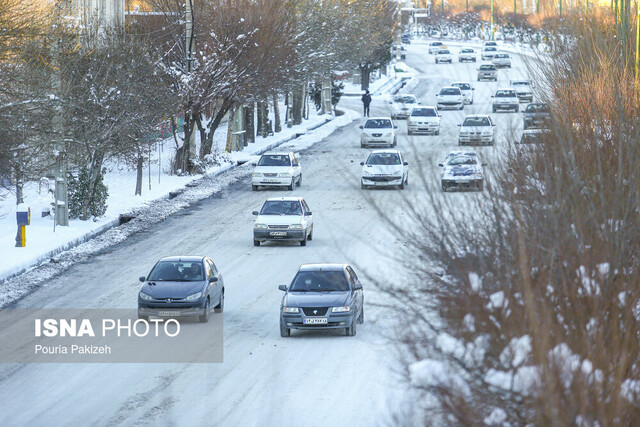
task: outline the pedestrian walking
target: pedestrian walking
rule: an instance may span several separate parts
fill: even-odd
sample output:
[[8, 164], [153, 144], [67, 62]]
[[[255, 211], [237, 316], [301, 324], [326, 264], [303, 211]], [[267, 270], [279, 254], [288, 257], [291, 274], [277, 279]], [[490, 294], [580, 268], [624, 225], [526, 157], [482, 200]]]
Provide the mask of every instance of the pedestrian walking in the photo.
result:
[[363, 104], [364, 110], [364, 116], [369, 117], [370, 105], [372, 99], [370, 93], [369, 95], [369, 90], [366, 90], [361, 99]]

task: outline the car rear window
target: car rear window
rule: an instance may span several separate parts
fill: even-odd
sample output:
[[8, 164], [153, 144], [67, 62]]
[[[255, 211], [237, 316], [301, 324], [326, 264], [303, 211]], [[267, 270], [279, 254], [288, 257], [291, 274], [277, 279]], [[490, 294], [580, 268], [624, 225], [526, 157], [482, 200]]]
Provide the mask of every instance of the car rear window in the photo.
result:
[[463, 49], [462, 48], [461, 53], [473, 53], [475, 52], [471, 49]]
[[493, 47], [485, 47], [484, 51], [489, 52], [497, 51], [497, 48]]
[[463, 121], [463, 126], [490, 126], [489, 118], [485, 117], [468, 117]]
[[404, 103], [409, 104], [416, 103], [416, 98], [413, 96], [397, 96], [394, 98], [394, 102], [397, 103]]
[[545, 112], [549, 112], [549, 109], [547, 104], [529, 104], [526, 109], [525, 112], [536, 113]]
[[295, 277], [288, 291], [311, 292], [324, 292], [349, 291], [349, 285], [343, 271], [299, 271]]
[[457, 88], [445, 88], [441, 89], [440, 94], [441, 95], [460, 95], [461, 93], [460, 88], [456, 87]]
[[437, 114], [435, 109], [431, 108], [416, 108], [412, 111], [411, 116], [426, 117], [437, 117]]
[[516, 95], [515, 91], [511, 90], [498, 90], [495, 95], [495, 97], [515, 97]]
[[289, 155], [262, 155], [258, 162], [258, 166], [290, 166], [291, 164]]
[[366, 164], [369, 165], [400, 165], [401, 163], [399, 155], [396, 153], [371, 153], [367, 159]]
[[459, 88], [462, 90], [471, 90], [470, 84], [466, 83], [455, 83], [451, 85]]
[[447, 164], [451, 166], [454, 165], [474, 165], [478, 163], [477, 158], [474, 156], [460, 155], [462, 156], [456, 156], [449, 160]]
[[190, 262], [166, 261], [161, 261], [155, 265], [148, 277], [146, 281], [184, 281], [182, 282], [199, 281], [204, 280], [204, 275], [202, 263], [201, 261]]
[[297, 200], [291, 201], [271, 201], [267, 200], [264, 204], [260, 212], [260, 215], [302, 215], [302, 210], [300, 204]]
[[481, 65], [479, 69], [482, 71], [490, 71], [495, 70], [495, 66], [493, 65], [487, 64], [483, 64], [485, 65]]
[[432, 41], [431, 46], [442, 46], [442, 43], [440, 42], [433, 42]]
[[390, 128], [392, 127], [391, 122], [389, 119], [371, 119], [367, 121], [364, 127], [364, 128], [371, 129]]
[[450, 51], [448, 50], [440, 50], [439, 49], [438, 54], [450, 54]]

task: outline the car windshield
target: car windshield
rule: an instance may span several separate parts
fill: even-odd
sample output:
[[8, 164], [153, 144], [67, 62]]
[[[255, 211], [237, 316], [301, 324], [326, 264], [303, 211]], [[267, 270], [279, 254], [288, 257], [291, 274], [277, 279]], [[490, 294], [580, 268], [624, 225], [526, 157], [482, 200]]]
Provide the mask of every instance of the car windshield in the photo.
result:
[[300, 271], [294, 279], [288, 291], [307, 292], [341, 292], [350, 290], [346, 277], [342, 271]]
[[398, 96], [394, 98], [394, 102], [397, 103], [402, 103], [411, 104], [416, 103], [416, 98], [413, 96]]
[[484, 50], [487, 52], [492, 52], [497, 51], [497, 48], [493, 47], [486, 47]]
[[295, 215], [297, 216], [302, 215], [302, 210], [299, 202], [295, 200], [293, 201], [266, 201], [263, 206], [260, 212], [260, 215]]
[[291, 164], [289, 155], [262, 155], [257, 165], [260, 166], [290, 166]]
[[521, 139], [521, 143], [536, 143], [541, 141], [542, 135], [535, 133], [527, 133], [523, 134]]
[[495, 70], [495, 66], [491, 65], [481, 65], [480, 68], [480, 70], [484, 71], [491, 70]]
[[511, 83], [513, 87], [514, 86], [529, 86], [529, 83], [524, 81], [515, 81]]
[[485, 46], [497, 46], [497, 43], [493, 42], [485, 42]]
[[433, 42], [432, 41], [431, 46], [440, 46], [443, 44], [440, 42]]
[[516, 93], [512, 90], [498, 90], [495, 95], [495, 97], [515, 97], [516, 95]]
[[475, 157], [462, 155], [463, 156], [457, 156], [449, 160], [447, 164], [451, 166], [458, 165], [475, 165], [478, 163], [476, 158]]
[[506, 54], [497, 54], [493, 57], [495, 58], [499, 58], [497, 59], [504, 58], [508, 58], [510, 57]]
[[444, 88], [440, 90], [440, 95], [460, 95], [461, 93], [459, 88]]
[[364, 127], [364, 128], [371, 129], [375, 129], [390, 128], [392, 127], [391, 122], [389, 119], [371, 119], [367, 121]]
[[545, 113], [549, 112], [549, 109], [547, 104], [529, 104], [526, 109], [525, 112], [530, 113]]
[[149, 275], [146, 281], [170, 281], [187, 282], [204, 280], [203, 266], [201, 261], [188, 262], [168, 261], [162, 261], [157, 263]]
[[400, 165], [401, 163], [399, 155], [396, 153], [371, 153], [367, 159], [366, 164], [369, 165]]
[[490, 126], [489, 118], [485, 117], [468, 117], [463, 121], [463, 126]]
[[450, 54], [450, 51], [448, 50], [440, 50], [439, 49], [438, 54]]
[[461, 53], [472, 53], [474, 52], [473, 49], [463, 49], [462, 48]]
[[416, 108], [412, 111], [411, 116], [426, 117], [437, 117], [437, 113], [435, 109], [431, 108]]
[[471, 90], [470, 84], [466, 83], [455, 83], [451, 86], [454, 86], [459, 88], [462, 90]]

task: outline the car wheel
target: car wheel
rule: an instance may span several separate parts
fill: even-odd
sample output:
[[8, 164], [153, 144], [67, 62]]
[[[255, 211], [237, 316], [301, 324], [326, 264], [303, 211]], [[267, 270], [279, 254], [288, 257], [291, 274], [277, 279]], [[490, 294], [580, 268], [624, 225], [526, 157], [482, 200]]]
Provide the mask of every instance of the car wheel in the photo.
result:
[[405, 189], [405, 184], [404, 179], [399, 186], [400, 189], [403, 190]]
[[443, 192], [447, 192], [447, 190], [448, 190], [446, 185], [444, 184], [442, 184], [442, 190]]
[[281, 337], [290, 337], [291, 331], [291, 330], [284, 325], [284, 322], [281, 318], [280, 321], [280, 333]]
[[289, 191], [293, 191], [294, 187], [294, 178], [292, 178], [291, 181], [290, 185], [287, 187]]
[[438, 60], [436, 58], [435, 63], [438, 64]]
[[307, 244], [307, 236], [305, 235], [303, 239], [303, 240], [300, 241], [300, 245], [302, 246], [306, 246]]
[[459, 109], [459, 110], [463, 110], [464, 108], [464, 104], [461, 104], [460, 108]]
[[252, 191], [256, 191], [258, 190], [258, 186], [256, 185], [252, 185]]
[[203, 315], [199, 316], [199, 322], [202, 323], [207, 323], [209, 320], [209, 300], [206, 301], [203, 313]]
[[218, 304], [215, 308], [214, 306], [214, 311], [217, 313], [222, 313], [224, 309], [224, 288], [221, 293], [220, 299]]
[[298, 179], [297, 184], [296, 182], [297, 187], [300, 187], [302, 182], [302, 174], [300, 174]]
[[412, 135], [413, 134], [412, 131], [408, 131], [408, 135]]
[[483, 181], [480, 181], [477, 185], [477, 190], [479, 191], [483, 191]]
[[497, 110], [494, 108], [492, 109], [493, 113], [496, 113]]
[[351, 326], [347, 328], [345, 328], [346, 334], [348, 336], [355, 336], [356, 334], [356, 327], [357, 321], [355, 318], [352, 322]]
[[361, 143], [361, 148], [366, 148], [365, 144]]
[[361, 181], [361, 189], [364, 190], [368, 187], [366, 186], [365, 186]]
[[436, 132], [435, 130], [435, 135], [439, 135], [440, 133], [438, 129]]
[[260, 246], [260, 244], [261, 242], [257, 240], [254, 239], [253, 243], [255, 247], [256, 246]]
[[364, 322], [364, 307], [362, 307], [362, 308], [359, 315], [357, 319], [357, 323], [359, 324], [363, 324]]
[[473, 100], [471, 100], [469, 104], [472, 105], [473, 104]]
[[313, 229], [312, 227], [310, 234], [309, 232], [308, 240], [311, 241], [312, 241], [313, 237]]
[[517, 114], [519, 111], [519, 106], [516, 106], [515, 111]]

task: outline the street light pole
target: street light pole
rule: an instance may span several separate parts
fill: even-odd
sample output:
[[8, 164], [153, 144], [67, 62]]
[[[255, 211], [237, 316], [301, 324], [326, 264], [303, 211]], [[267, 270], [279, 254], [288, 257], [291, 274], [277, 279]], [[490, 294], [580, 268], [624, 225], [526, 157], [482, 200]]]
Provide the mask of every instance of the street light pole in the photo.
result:
[[636, 32], [636, 42], [635, 63], [635, 80], [636, 84], [638, 83], [640, 63], [640, 0], [637, 3], [637, 9]]

